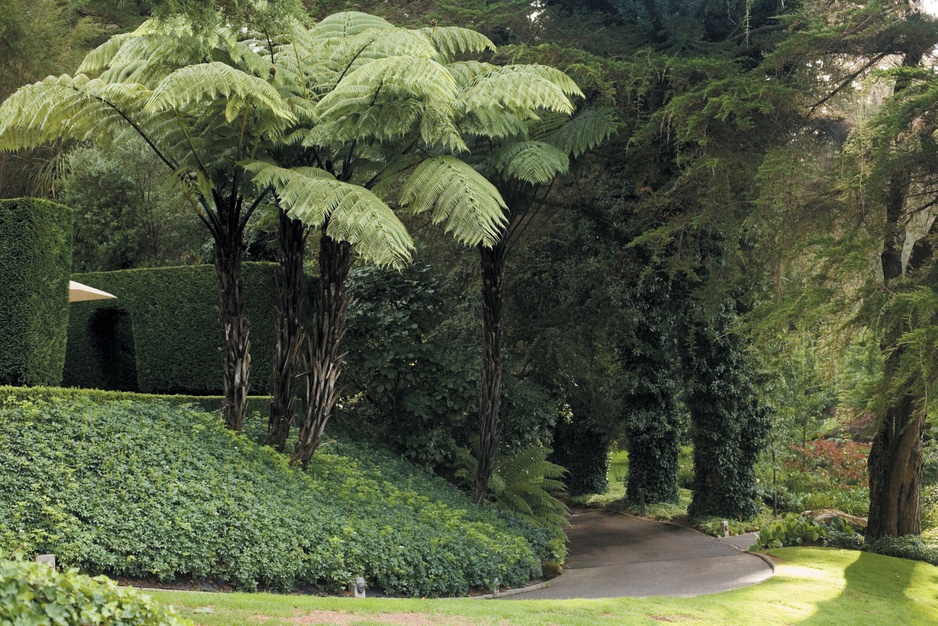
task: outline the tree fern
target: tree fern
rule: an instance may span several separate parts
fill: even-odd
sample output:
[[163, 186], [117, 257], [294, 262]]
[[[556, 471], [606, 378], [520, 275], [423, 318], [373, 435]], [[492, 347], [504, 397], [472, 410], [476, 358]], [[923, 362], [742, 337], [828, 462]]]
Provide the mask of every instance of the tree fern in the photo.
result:
[[404, 206], [409, 206], [414, 213], [430, 211], [434, 224], [443, 224], [446, 232], [451, 232], [458, 241], [468, 245], [482, 245], [491, 247], [497, 240], [507, 220], [504, 213], [507, 208], [498, 190], [487, 180], [467, 164], [451, 156], [439, 156], [424, 161], [408, 179], [401, 190], [400, 203]]
[[377, 16], [361, 12], [352, 11], [336, 13], [328, 16], [320, 21], [309, 30], [316, 37], [322, 39], [341, 39], [357, 35], [367, 30], [373, 29], [394, 28], [389, 22]]

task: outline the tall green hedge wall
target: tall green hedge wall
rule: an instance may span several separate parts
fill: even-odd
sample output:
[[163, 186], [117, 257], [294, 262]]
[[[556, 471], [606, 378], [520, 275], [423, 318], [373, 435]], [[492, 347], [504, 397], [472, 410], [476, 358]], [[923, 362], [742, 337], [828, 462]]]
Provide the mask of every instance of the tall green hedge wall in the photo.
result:
[[[75, 274], [72, 279], [116, 295], [118, 299], [73, 303], [69, 325], [64, 386], [175, 394], [212, 395], [222, 394], [221, 327], [218, 314], [215, 271], [212, 265], [189, 266]], [[266, 393], [270, 385], [274, 347], [274, 325], [278, 299], [275, 275], [276, 264], [270, 263], [245, 263], [242, 268], [245, 287], [246, 312], [250, 323], [252, 393]]]
[[59, 385], [65, 360], [66, 334], [69, 316], [68, 288], [73, 246], [73, 217], [70, 208], [44, 200], [21, 198], [0, 200], [0, 384], [25, 385]]

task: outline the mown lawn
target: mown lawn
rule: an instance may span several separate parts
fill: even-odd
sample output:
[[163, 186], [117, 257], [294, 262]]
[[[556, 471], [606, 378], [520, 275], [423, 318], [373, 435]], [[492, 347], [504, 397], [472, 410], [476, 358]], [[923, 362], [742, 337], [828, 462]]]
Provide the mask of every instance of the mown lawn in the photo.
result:
[[263, 594], [220, 594], [169, 592], [155, 594], [159, 601], [175, 605], [181, 614], [201, 625], [264, 624], [268, 626], [305, 624], [402, 624], [480, 626], [486, 624], [556, 624], [560, 625], [685, 623], [692, 624], [808, 624], [812, 625], [873, 624], [938, 624], [938, 567], [927, 564], [860, 552], [818, 548], [786, 548], [767, 552], [779, 563], [774, 577], [756, 586], [713, 595], [690, 598], [627, 598], [610, 600], [530, 601], [451, 599], [422, 600], [326, 598]]

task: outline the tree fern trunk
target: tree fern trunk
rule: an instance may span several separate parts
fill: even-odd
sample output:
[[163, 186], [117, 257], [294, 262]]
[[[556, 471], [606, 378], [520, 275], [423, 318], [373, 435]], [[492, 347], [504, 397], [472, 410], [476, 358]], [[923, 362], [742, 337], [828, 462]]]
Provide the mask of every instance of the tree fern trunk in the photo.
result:
[[479, 505], [484, 503], [490, 478], [494, 470], [494, 462], [498, 447], [500, 435], [499, 413], [500, 407], [500, 390], [502, 371], [502, 330], [503, 280], [505, 253], [505, 244], [501, 241], [492, 248], [480, 247], [482, 278], [482, 311], [483, 357], [479, 412], [479, 460], [474, 482], [474, 502]]
[[249, 384], [250, 356], [249, 328], [244, 309], [244, 290], [241, 272], [242, 238], [237, 222], [237, 213], [220, 210], [220, 227], [214, 234], [214, 263], [216, 270], [220, 316], [223, 332], [223, 390], [222, 415], [227, 428], [238, 431], [242, 428], [246, 407]]
[[302, 319], [303, 295], [305, 280], [303, 269], [305, 238], [305, 227], [300, 221], [289, 218], [282, 209], [279, 213], [279, 266], [277, 272], [278, 289], [280, 298], [279, 315], [276, 322], [276, 346], [274, 358], [273, 385], [267, 435], [264, 443], [282, 452], [293, 422], [296, 384], [296, 365], [303, 336]]
[[306, 468], [310, 459], [320, 444], [322, 435], [338, 396], [337, 383], [344, 364], [344, 354], [340, 352], [341, 340], [345, 330], [349, 300], [347, 293], [347, 278], [353, 261], [350, 243], [335, 240], [325, 234], [324, 227], [320, 245], [319, 262], [319, 281], [312, 327], [309, 331], [305, 403], [306, 415], [300, 430], [298, 443], [291, 457], [291, 463]]

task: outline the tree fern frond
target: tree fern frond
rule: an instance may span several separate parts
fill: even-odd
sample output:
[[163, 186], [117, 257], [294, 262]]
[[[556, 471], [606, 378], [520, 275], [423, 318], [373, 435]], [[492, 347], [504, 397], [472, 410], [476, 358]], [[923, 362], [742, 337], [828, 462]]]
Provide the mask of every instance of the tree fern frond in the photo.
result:
[[548, 134], [543, 139], [572, 157], [577, 158], [587, 151], [599, 145], [617, 131], [620, 122], [618, 111], [610, 107], [588, 108], [580, 112], [566, 123]]
[[48, 77], [42, 81], [21, 88], [7, 99], [0, 108], [0, 149], [11, 150], [37, 146], [59, 140], [92, 140], [109, 141], [128, 126], [127, 117], [132, 117], [150, 92], [140, 85], [108, 85], [100, 80], [81, 75], [74, 77], [63, 75], [56, 77]]
[[357, 11], [351, 11], [332, 14], [315, 24], [310, 30], [311, 35], [318, 39], [344, 38], [354, 36], [371, 29], [393, 28], [392, 24], [377, 16]]
[[212, 102], [221, 97], [229, 98], [235, 96], [251, 101], [272, 115], [287, 122], [293, 122], [296, 118], [274, 88], [262, 79], [255, 77], [220, 62], [208, 63], [188, 66], [175, 71], [158, 84], [146, 106], [146, 110], [153, 112], [167, 110], [184, 110], [193, 105], [202, 105]]
[[477, 76], [473, 81], [460, 95], [459, 101], [463, 111], [467, 113], [486, 108], [499, 107], [527, 119], [536, 118], [536, 110], [541, 109], [566, 113], [573, 113], [573, 106], [567, 97], [563, 88], [544, 76], [545, 72], [539, 66], [527, 65], [511, 65], [502, 67], [496, 67]]
[[420, 29], [421, 32], [427, 35], [437, 51], [446, 58], [452, 58], [462, 53], [471, 52], [479, 53], [486, 51], [496, 51], [496, 47], [489, 38], [474, 30], [458, 27], [430, 27]]
[[495, 139], [518, 138], [523, 139], [527, 137], [528, 131], [528, 125], [526, 121], [513, 114], [503, 111], [494, 110], [487, 108], [479, 108], [460, 118], [458, 124], [466, 135]]
[[370, 62], [344, 77], [337, 86], [318, 103], [317, 110], [322, 120], [335, 119], [347, 114], [350, 110], [359, 108], [363, 99], [372, 98], [371, 107], [382, 101], [389, 101], [404, 95], [430, 101], [451, 102], [456, 96], [455, 80], [443, 66], [431, 60], [411, 57], [389, 57]]
[[444, 224], [445, 230], [452, 233], [457, 240], [464, 244], [491, 246], [497, 242], [507, 221], [505, 213], [507, 207], [498, 190], [487, 180], [467, 164], [452, 156], [441, 156], [426, 160], [416, 169], [403, 186], [400, 196], [401, 205], [410, 207], [415, 214], [430, 210], [433, 223]]
[[508, 144], [497, 151], [487, 160], [486, 170], [502, 176], [508, 179], [512, 178], [533, 184], [543, 183], [567, 172], [569, 167], [569, 160], [566, 153], [550, 144], [540, 141], [520, 141]]
[[481, 75], [494, 70], [499, 67], [488, 63], [470, 60], [450, 63], [446, 66], [454, 78], [461, 89], [467, 88]]
[[558, 86], [566, 95], [571, 96], [585, 97], [582, 92], [573, 80], [565, 73], [558, 69], [547, 65], [531, 64], [517, 67], [525, 67], [536, 73], [543, 78]]
[[343, 39], [333, 52], [330, 59], [333, 66], [341, 75], [345, 75], [372, 61], [389, 57], [414, 57], [437, 60], [440, 55], [427, 37], [420, 32], [401, 28], [385, 29], [366, 31], [356, 36]]
[[245, 170], [252, 174], [256, 183], [263, 188], [270, 185], [275, 188], [282, 205], [291, 216], [314, 228], [326, 226], [326, 232], [330, 237], [353, 244], [358, 255], [379, 266], [400, 267], [410, 259], [413, 243], [404, 226], [391, 209], [379, 198], [367, 189], [337, 180], [327, 172], [314, 168], [288, 169], [257, 161], [244, 164]]
[[134, 33], [124, 33], [113, 36], [106, 41], [89, 52], [84, 58], [76, 71], [77, 74], [82, 74], [95, 75], [102, 71], [110, 65], [113, 59], [122, 46], [131, 38], [135, 36]]

